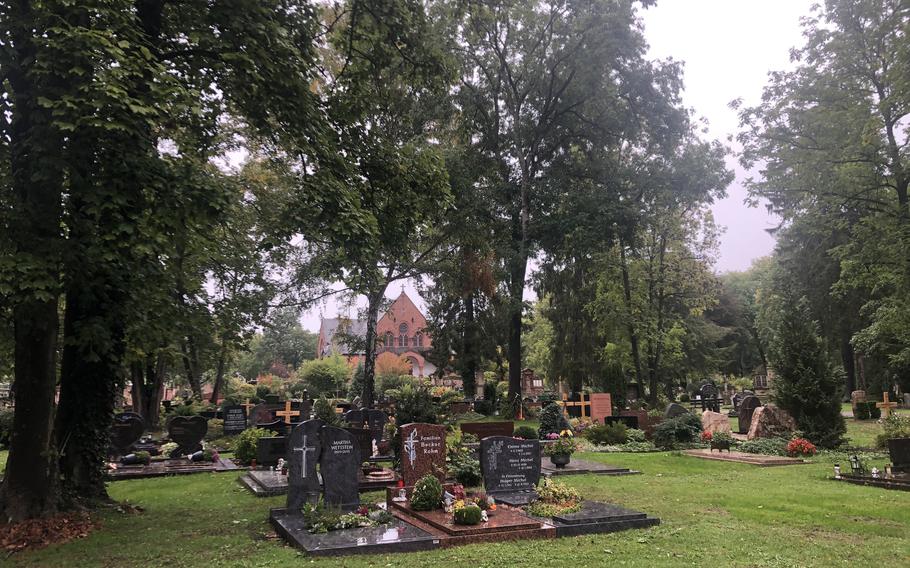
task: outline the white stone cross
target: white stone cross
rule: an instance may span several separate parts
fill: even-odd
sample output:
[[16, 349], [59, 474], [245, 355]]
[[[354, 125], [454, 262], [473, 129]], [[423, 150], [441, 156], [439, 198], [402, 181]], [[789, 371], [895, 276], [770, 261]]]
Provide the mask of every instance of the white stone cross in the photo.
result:
[[301, 478], [307, 478], [307, 453], [311, 452], [315, 453], [316, 447], [307, 445], [307, 437], [305, 434], [303, 437], [303, 446], [293, 448], [293, 452], [301, 454]]

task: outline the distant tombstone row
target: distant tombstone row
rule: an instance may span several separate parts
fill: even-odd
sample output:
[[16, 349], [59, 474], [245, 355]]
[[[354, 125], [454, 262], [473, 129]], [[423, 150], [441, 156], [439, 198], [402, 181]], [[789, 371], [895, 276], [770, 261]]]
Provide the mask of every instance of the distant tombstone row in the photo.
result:
[[382, 410], [376, 409], [356, 409], [347, 411], [342, 415], [344, 420], [351, 426], [355, 428], [361, 428], [370, 432], [370, 446], [374, 440], [378, 444], [383, 438], [385, 427], [389, 420], [388, 414]]
[[[305, 421], [295, 427], [289, 438], [288, 454], [288, 485], [287, 508], [298, 511], [305, 503], [316, 504], [322, 491], [325, 505], [347, 511], [355, 510], [359, 505], [359, 470], [361, 463], [360, 447], [350, 432], [344, 429], [326, 425], [319, 419]], [[317, 473], [317, 463], [321, 474], [322, 484]]]

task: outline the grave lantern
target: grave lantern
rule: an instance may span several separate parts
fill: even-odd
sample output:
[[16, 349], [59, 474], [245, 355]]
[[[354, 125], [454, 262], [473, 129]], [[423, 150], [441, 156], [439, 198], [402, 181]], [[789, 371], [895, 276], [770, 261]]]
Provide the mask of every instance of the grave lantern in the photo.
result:
[[841, 475], [840, 474], [841, 472], [839, 463], [835, 463], [834, 465], [835, 479], [841, 479]]
[[892, 464], [888, 463], [885, 467], [885, 477], [888, 478], [892, 478], [893, 474], [892, 473]]

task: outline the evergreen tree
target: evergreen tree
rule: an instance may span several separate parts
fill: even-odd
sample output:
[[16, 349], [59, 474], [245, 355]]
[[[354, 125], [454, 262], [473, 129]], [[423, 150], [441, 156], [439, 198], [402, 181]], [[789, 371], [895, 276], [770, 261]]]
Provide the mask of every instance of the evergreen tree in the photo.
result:
[[784, 299], [785, 308], [779, 320], [771, 352], [771, 361], [776, 374], [774, 385], [774, 401], [794, 417], [799, 428], [810, 441], [822, 447], [834, 447], [840, 444], [847, 427], [840, 413], [841, 380], [833, 368], [817, 330], [817, 324], [810, 318], [808, 302], [804, 297], [797, 300], [791, 296]]

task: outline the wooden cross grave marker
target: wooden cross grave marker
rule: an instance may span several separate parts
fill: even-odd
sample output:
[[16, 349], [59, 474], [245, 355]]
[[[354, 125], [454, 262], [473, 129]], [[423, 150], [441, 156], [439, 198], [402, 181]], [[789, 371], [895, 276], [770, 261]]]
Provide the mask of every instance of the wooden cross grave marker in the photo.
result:
[[251, 403], [249, 397], [247, 400], [246, 398], [246, 403], [239, 406], [245, 407], [246, 415], [249, 419], [250, 415], [250, 409], [256, 406], [256, 405]]
[[283, 417], [285, 424], [291, 424], [292, 422], [291, 418], [294, 416], [299, 416], [301, 411], [293, 410], [291, 408], [291, 401], [287, 400], [285, 404], [285, 410], [281, 411], [275, 412], [275, 417]]
[[883, 392], [883, 402], [879, 403], [876, 403], [876, 407], [881, 409], [882, 411], [883, 418], [887, 419], [890, 415], [893, 408], [897, 408], [898, 404], [889, 400], [889, 392]]
[[564, 410], [570, 406], [578, 406], [581, 410], [581, 418], [587, 418], [590, 414], [590, 399], [586, 400], [586, 395], [583, 391], [580, 395], [580, 401], [568, 401], [568, 397], [564, 392], [562, 396], [563, 400], [557, 402]]

